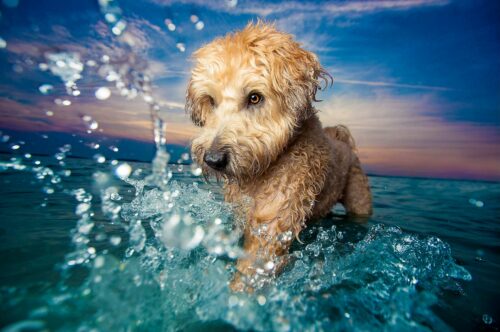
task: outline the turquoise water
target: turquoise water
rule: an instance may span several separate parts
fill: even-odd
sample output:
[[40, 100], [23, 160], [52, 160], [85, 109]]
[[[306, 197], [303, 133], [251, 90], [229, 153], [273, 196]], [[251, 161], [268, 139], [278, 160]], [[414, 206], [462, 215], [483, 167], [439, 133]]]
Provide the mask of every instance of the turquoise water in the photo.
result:
[[146, 185], [141, 181], [150, 171], [150, 164], [128, 162], [134, 172], [126, 182], [115, 175], [118, 166], [84, 159], [65, 158], [63, 165], [53, 157], [24, 156], [0, 155], [0, 267], [0, 324], [5, 330], [108, 331], [122, 330], [145, 331], [252, 330], [256, 331], [385, 330], [403, 331], [452, 330], [498, 330], [498, 311], [500, 259], [499, 248], [500, 185], [496, 183], [370, 176], [374, 197], [374, 214], [365, 224], [360, 220], [350, 220], [339, 206], [328, 216], [301, 234], [302, 243], [295, 241], [287, 269], [275, 279], [270, 280], [254, 294], [233, 294], [226, 288], [234, 268], [234, 257], [240, 253], [237, 225], [229, 206], [223, 204], [218, 185], [205, 183], [191, 173], [189, 166], [169, 165], [174, 177], [163, 190]]

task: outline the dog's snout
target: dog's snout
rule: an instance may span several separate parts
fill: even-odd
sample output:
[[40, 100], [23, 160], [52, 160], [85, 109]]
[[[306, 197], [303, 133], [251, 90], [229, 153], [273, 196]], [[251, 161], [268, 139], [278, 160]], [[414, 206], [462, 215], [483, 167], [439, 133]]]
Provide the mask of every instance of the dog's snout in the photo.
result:
[[212, 168], [216, 170], [222, 170], [227, 166], [229, 159], [229, 157], [227, 153], [223, 151], [214, 150], [210, 150], [205, 153], [204, 158], [203, 158], [205, 163]]

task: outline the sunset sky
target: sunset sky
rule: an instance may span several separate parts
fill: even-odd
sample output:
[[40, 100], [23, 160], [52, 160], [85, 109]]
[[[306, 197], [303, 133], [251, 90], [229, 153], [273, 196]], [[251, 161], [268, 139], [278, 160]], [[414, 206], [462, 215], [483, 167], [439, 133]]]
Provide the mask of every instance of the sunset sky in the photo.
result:
[[[36, 152], [52, 154], [67, 141], [72, 143], [76, 155], [90, 155], [96, 151], [78, 141], [102, 143], [99, 152], [113, 157], [110, 146], [119, 146], [118, 157], [149, 160], [153, 151], [151, 122], [148, 107], [141, 97], [131, 99], [123, 98], [113, 84], [102, 77], [103, 56], [108, 55], [112, 65], [132, 56], [147, 64], [153, 79], [153, 94], [167, 110], [168, 143], [185, 146], [197, 131], [184, 113], [184, 93], [190, 70], [189, 54], [213, 38], [244, 27], [250, 21], [259, 18], [276, 23], [277, 28], [295, 35], [305, 48], [316, 53], [323, 65], [334, 76], [334, 86], [319, 96], [323, 101], [316, 104], [324, 125], [346, 124], [357, 140], [360, 158], [370, 174], [472, 179], [500, 180], [500, 1], [399, 0], [389, 1], [238, 1], [234, 0], [204, 1], [135, 0], [119, 1], [126, 27], [121, 37], [115, 37], [104, 20], [97, 1], [3, 0], [0, 5], [0, 130], [11, 138], [0, 144], [0, 151], [7, 151], [20, 140], [27, 142], [16, 153]], [[77, 82], [80, 96], [68, 96], [62, 79], [39, 65], [47, 63], [47, 53], [74, 52], [85, 66]], [[107, 86], [112, 94], [108, 100], [96, 100], [95, 90]], [[99, 123], [99, 128], [90, 134], [86, 132], [88, 123], [81, 119], [86, 115]], [[55, 87], [50, 94], [42, 94], [39, 89], [45, 83]], [[69, 106], [55, 104], [55, 99], [72, 101]], [[123, 48], [124, 42], [132, 45], [130, 50]], [[95, 66], [88, 65], [88, 59], [96, 62]]]

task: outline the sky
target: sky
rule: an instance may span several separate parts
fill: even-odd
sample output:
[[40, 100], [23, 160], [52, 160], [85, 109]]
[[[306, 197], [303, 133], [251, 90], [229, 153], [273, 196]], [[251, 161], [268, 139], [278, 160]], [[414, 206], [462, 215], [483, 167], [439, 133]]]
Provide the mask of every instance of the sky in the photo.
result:
[[[108, 8], [100, 7], [97, 1], [0, 0], [0, 143], [0, 150], [18, 153], [34, 152], [52, 154], [65, 143], [73, 144], [75, 155], [89, 156], [97, 152], [126, 159], [150, 160], [154, 150], [151, 120], [147, 103], [139, 96], [122, 97], [115, 81], [109, 79], [109, 66], [127, 73], [146, 73], [152, 77], [152, 95], [162, 106], [162, 116], [167, 122], [167, 142], [173, 147], [186, 147], [199, 130], [190, 123], [184, 111], [184, 96], [191, 66], [190, 53], [214, 38], [242, 28], [250, 21], [260, 18], [275, 23], [278, 29], [291, 33], [306, 49], [316, 53], [324, 67], [334, 78], [333, 87], [321, 93], [317, 107], [324, 126], [343, 124], [350, 128], [356, 140], [361, 161], [369, 174], [488, 180], [500, 181], [500, 1], [411, 0], [354, 1], [249, 1], [223, 0], [217, 1], [183, 0], [108, 1]], [[68, 95], [63, 80], [45, 66], [50, 63], [48, 54], [75, 53], [84, 67], [76, 84], [80, 96]], [[127, 24], [119, 36], [113, 33], [113, 25], [106, 22], [104, 8]], [[111, 96], [104, 100], [97, 99], [94, 92], [101, 87], [110, 88]], [[46, 83], [54, 87], [49, 94], [41, 93], [39, 88]], [[99, 127], [88, 132], [91, 121], [97, 121]], [[61, 100], [68, 100], [72, 105], [61, 105]], [[20, 149], [12, 151], [13, 145], [20, 145]]]

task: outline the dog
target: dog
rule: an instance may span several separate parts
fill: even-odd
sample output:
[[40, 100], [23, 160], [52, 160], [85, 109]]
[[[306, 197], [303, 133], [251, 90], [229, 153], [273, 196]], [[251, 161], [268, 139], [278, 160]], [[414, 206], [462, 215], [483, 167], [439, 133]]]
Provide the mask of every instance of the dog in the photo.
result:
[[186, 94], [186, 110], [194, 124], [201, 127], [201, 133], [191, 142], [192, 159], [201, 166], [204, 175], [223, 180], [225, 201], [242, 207], [245, 220], [243, 246], [245, 255], [237, 260], [235, 275], [229, 286], [235, 291], [253, 291], [261, 281], [278, 274], [286, 263], [286, 255], [292, 242], [310, 221], [325, 216], [336, 203], [341, 203], [349, 214], [369, 216], [372, 212], [372, 198], [368, 180], [356, 155], [354, 141], [348, 129], [342, 125], [323, 129], [313, 104], [317, 91], [331, 82], [331, 77], [321, 66], [316, 55], [302, 48], [291, 35], [277, 30], [272, 24], [260, 21], [248, 25], [242, 30], [214, 40], [193, 53], [194, 64]]

